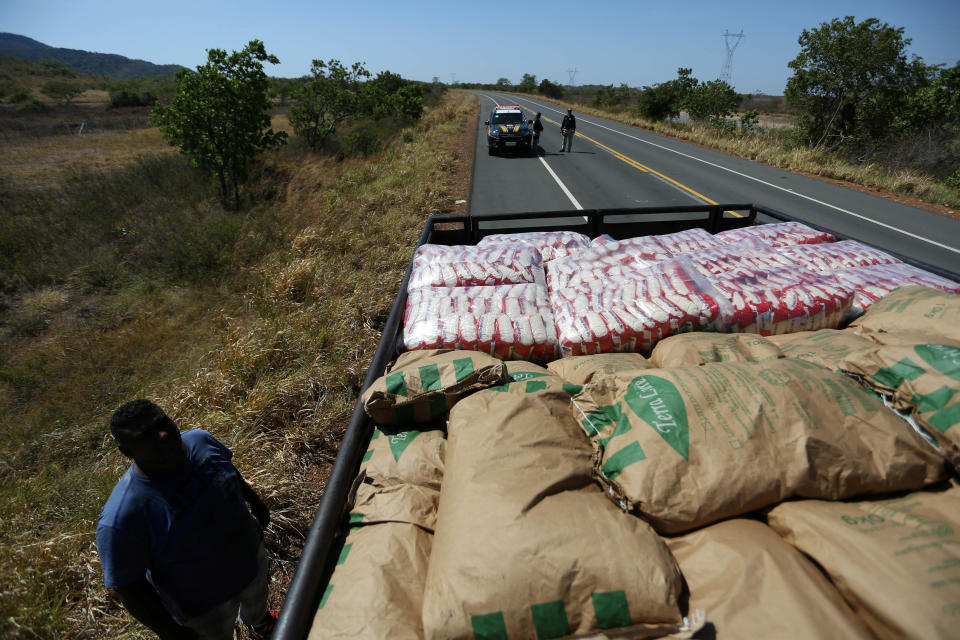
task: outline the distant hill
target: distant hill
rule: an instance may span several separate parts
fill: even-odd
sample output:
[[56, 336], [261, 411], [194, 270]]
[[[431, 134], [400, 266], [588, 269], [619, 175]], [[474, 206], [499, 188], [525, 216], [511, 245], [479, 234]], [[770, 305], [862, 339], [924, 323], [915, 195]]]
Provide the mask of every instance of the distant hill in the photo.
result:
[[0, 33], [0, 56], [6, 56], [29, 61], [39, 62], [54, 60], [75, 71], [119, 78], [133, 78], [172, 75], [184, 67], [175, 64], [159, 65], [141, 60], [130, 59], [116, 54], [97, 53], [74, 49], [58, 48], [47, 45], [24, 36], [8, 33]]

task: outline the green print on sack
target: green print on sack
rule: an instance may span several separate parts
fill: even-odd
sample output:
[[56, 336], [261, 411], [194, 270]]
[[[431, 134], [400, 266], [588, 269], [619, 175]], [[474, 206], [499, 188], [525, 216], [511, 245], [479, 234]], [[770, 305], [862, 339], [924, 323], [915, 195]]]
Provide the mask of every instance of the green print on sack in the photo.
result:
[[928, 422], [941, 433], [945, 433], [949, 429], [960, 422], [960, 402], [949, 407], [942, 409], [929, 418]]
[[925, 369], [908, 358], [906, 358], [889, 367], [881, 369], [871, 378], [871, 381], [883, 386], [895, 389], [899, 387], [903, 382], [915, 380], [925, 373]]
[[472, 359], [468, 358], [461, 358], [453, 361], [455, 376], [457, 382], [459, 382], [475, 372], [475, 368]]
[[504, 616], [502, 612], [488, 614], [475, 616], [471, 616], [471, 622], [475, 640], [508, 640], [508, 636], [506, 628]]
[[627, 415], [622, 412], [621, 403], [599, 407], [586, 416], [582, 424], [589, 437], [595, 437], [600, 435], [604, 428], [611, 424], [616, 424], [614, 431], [607, 437], [597, 439], [600, 446], [605, 448], [610, 439], [627, 432], [632, 428]]
[[390, 394], [406, 397], [408, 396], [408, 392], [404, 376], [404, 372], [400, 371], [387, 376], [385, 380], [386, 392]]
[[334, 585], [328, 584], [325, 590], [320, 602], [318, 606], [318, 611], [324, 608], [332, 592]]
[[601, 474], [609, 480], [615, 480], [626, 467], [647, 458], [639, 442], [633, 441], [621, 450], [609, 457], [601, 469]]
[[441, 378], [438, 366], [434, 364], [419, 367], [419, 374], [423, 392], [438, 390], [442, 388]]
[[650, 426], [676, 451], [689, 462], [689, 426], [682, 396], [676, 387], [670, 381], [653, 375], [637, 376], [630, 384], [625, 396], [626, 403], [639, 418]]
[[344, 545], [340, 554], [337, 561], [336, 565], [339, 566], [344, 564], [350, 551], [352, 547], [352, 543]]
[[925, 344], [923, 345], [917, 345], [913, 348], [919, 356], [932, 367], [941, 373], [955, 380], [960, 381], [960, 348], [945, 345], [931, 344]]
[[572, 633], [563, 601], [555, 601], [531, 606], [531, 611], [538, 640], [546, 640], [565, 637]]
[[405, 450], [417, 436], [421, 435], [422, 431], [413, 430], [409, 430], [390, 435], [388, 437], [389, 445], [395, 461], [399, 463], [399, 459]]
[[590, 594], [599, 628], [608, 629], [629, 626], [632, 622], [625, 591], [620, 591]]

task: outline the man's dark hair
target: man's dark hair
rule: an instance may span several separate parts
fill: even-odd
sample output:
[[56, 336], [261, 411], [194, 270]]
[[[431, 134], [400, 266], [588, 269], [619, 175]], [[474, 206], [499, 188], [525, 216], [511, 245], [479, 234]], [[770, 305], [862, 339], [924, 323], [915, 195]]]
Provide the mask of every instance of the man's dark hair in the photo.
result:
[[164, 413], [162, 409], [150, 400], [138, 399], [126, 403], [115, 411], [110, 420], [110, 429], [114, 437], [118, 439], [118, 432], [124, 435], [139, 431], [144, 426], [150, 423], [160, 414]]

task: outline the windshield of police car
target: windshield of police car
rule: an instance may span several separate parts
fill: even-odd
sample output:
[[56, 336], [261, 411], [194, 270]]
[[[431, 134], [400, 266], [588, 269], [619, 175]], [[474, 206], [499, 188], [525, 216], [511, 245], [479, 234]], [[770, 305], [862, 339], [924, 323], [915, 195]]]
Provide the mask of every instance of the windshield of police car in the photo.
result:
[[524, 122], [522, 112], [516, 111], [509, 112], [495, 112], [492, 117], [491, 124], [503, 125], [512, 124], [519, 124]]

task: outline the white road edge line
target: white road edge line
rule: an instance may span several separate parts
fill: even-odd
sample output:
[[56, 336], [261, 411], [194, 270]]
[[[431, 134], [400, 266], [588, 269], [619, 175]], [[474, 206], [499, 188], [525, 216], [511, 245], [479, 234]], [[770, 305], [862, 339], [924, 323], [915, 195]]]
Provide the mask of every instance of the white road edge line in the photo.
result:
[[[581, 118], [586, 123], [635, 140], [702, 163], [779, 190], [835, 210], [893, 231], [956, 253], [960, 254], [960, 249], [952, 247], [912, 233], [828, 203], [824, 202], [803, 194], [723, 166], [637, 137], [589, 120]], [[561, 112], [557, 109], [547, 108], [554, 111]], [[528, 99], [518, 98], [531, 103]]]
[[[537, 157], [559, 186], [560, 188], [577, 210], [583, 210], [582, 205], [577, 200], [566, 186], [542, 157], [538, 155]], [[493, 98], [485, 94], [484, 96], [492, 101], [496, 107], [500, 104]]]

